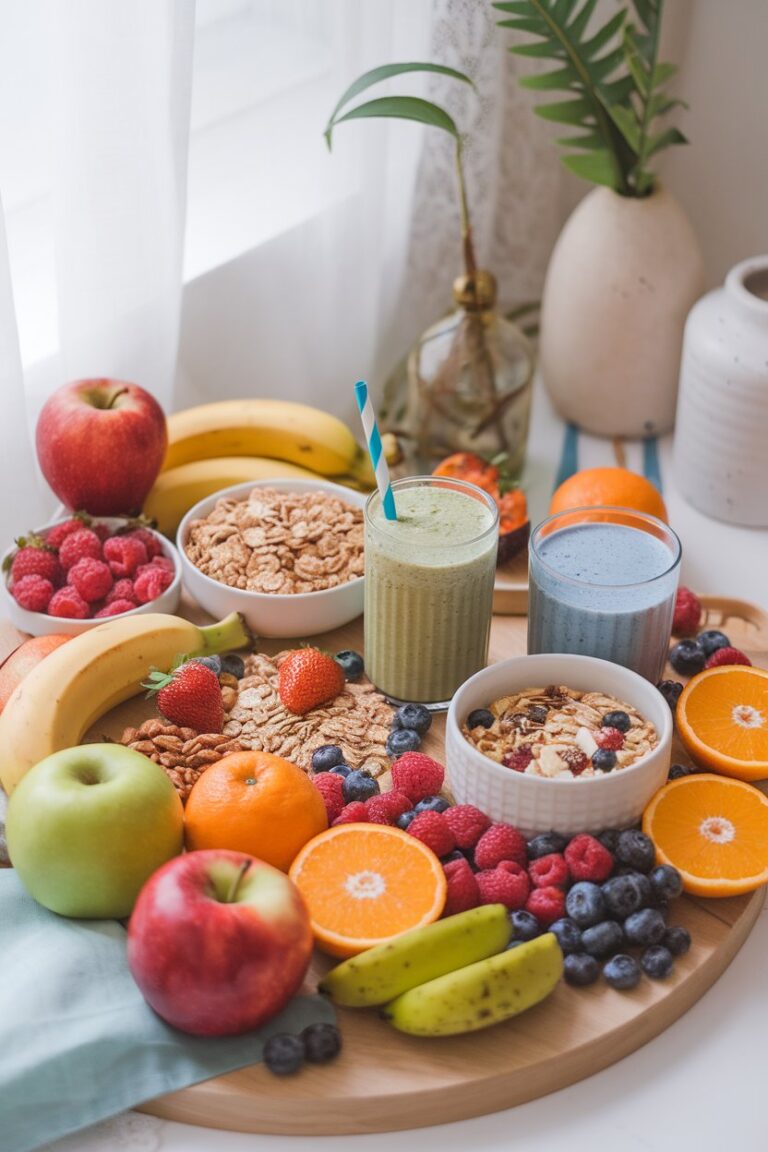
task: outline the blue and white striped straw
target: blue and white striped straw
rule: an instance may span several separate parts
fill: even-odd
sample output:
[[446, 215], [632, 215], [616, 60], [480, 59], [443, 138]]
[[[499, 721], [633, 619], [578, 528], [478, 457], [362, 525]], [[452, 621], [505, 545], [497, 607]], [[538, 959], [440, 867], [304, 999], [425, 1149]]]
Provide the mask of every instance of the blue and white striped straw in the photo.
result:
[[385, 516], [389, 520], [397, 520], [397, 514], [388, 467], [383, 451], [378, 427], [366, 382], [360, 381], [355, 384], [355, 394], [380, 495]]

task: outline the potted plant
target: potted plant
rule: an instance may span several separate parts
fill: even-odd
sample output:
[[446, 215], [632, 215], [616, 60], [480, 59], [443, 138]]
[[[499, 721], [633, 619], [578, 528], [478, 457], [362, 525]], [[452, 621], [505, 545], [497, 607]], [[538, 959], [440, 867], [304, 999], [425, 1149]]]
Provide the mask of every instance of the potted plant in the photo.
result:
[[685, 105], [665, 90], [676, 66], [658, 61], [663, 0], [630, 0], [598, 28], [592, 20], [597, 0], [501, 0], [493, 5], [506, 15], [500, 24], [535, 39], [509, 46], [512, 53], [552, 61], [555, 69], [523, 77], [521, 84], [543, 94], [563, 93], [566, 97], [537, 105], [536, 114], [576, 130], [558, 141], [567, 150], [562, 158], [566, 168], [597, 186], [579, 203], [561, 232], [550, 261], [543, 291], [539, 353], [542, 378], [561, 416], [598, 435], [644, 437], [667, 431], [673, 426], [685, 316], [704, 288], [703, 263], [696, 238], [682, 207], [653, 173], [653, 162], [666, 147], [687, 143], [680, 130], [664, 122], [670, 111]]

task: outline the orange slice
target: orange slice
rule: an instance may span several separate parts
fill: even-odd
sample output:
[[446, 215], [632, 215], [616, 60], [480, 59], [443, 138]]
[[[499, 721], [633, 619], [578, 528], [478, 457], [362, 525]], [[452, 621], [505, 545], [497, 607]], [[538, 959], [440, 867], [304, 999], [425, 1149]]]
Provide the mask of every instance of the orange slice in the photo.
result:
[[657, 792], [645, 810], [642, 823], [643, 831], [655, 841], [658, 862], [670, 864], [680, 871], [685, 890], [692, 894], [711, 897], [733, 896], [751, 891], [768, 881], [768, 798], [758, 789], [746, 783], [706, 772], [676, 779]]
[[681, 694], [676, 711], [676, 721], [680, 738], [693, 759], [701, 766], [742, 780], [760, 780], [768, 777], [768, 670], [740, 665], [725, 665], [706, 670], [691, 679]]
[[289, 876], [297, 886], [308, 907], [317, 945], [336, 957], [349, 957], [411, 929], [433, 922], [440, 916], [445, 902], [446, 880], [439, 860], [425, 844], [400, 829], [383, 825], [353, 823], [332, 827], [316, 836], [301, 849], [290, 867]]

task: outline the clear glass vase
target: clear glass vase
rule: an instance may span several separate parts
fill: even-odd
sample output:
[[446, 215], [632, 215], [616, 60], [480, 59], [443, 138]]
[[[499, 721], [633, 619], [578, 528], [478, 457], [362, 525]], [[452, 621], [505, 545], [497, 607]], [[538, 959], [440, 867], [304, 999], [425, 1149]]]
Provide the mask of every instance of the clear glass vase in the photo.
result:
[[395, 434], [403, 454], [403, 471], [429, 473], [446, 456], [466, 450], [487, 459], [504, 456], [505, 473], [516, 479], [524, 464], [529, 423], [534, 359], [532, 347], [518, 327], [495, 310], [496, 281], [488, 271], [478, 271], [472, 276], [458, 277], [453, 288], [457, 309], [424, 332], [386, 386], [381, 418], [386, 430]]

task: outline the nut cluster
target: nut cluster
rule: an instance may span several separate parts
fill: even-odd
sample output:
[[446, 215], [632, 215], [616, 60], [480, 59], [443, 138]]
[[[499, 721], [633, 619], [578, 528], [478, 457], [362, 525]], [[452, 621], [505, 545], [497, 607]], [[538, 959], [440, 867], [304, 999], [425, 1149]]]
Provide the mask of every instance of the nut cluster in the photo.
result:
[[214, 733], [197, 733], [194, 729], [165, 723], [154, 718], [145, 722], [138, 728], [126, 728], [119, 742], [145, 755], [163, 768], [181, 796], [182, 801], [186, 801], [192, 787], [201, 774], [211, 765], [230, 753], [244, 750], [242, 744], [230, 735]]

